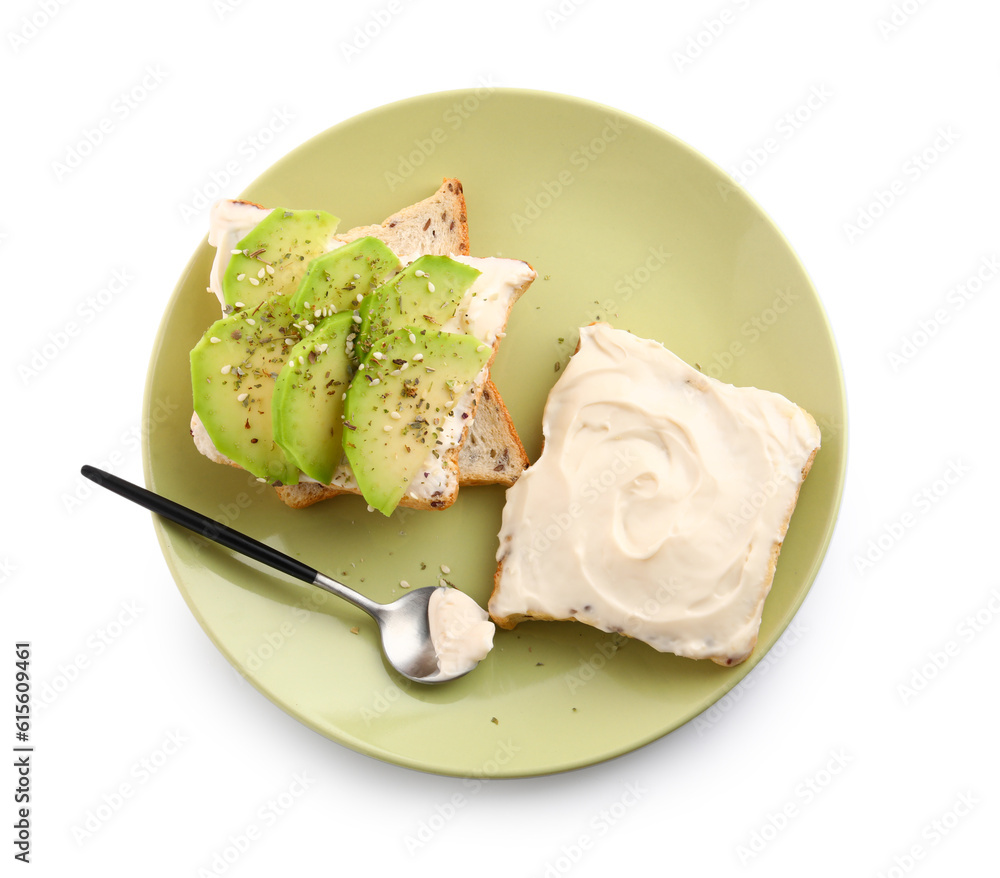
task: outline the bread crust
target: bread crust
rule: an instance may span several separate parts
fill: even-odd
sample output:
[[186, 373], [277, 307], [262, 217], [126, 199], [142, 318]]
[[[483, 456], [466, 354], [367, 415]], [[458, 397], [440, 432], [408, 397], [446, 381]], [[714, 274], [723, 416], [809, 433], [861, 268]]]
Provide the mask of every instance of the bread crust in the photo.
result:
[[[488, 377], [482, 392], [470, 432], [460, 451], [458, 462], [460, 486], [477, 486], [491, 484], [500, 484], [509, 488], [530, 464], [529, 458], [508, 411], [492, 379]], [[476, 433], [487, 418], [500, 424], [500, 428], [506, 435], [502, 443], [487, 443], [488, 451], [479, 452]], [[499, 444], [503, 449], [494, 457], [490, 455]]]

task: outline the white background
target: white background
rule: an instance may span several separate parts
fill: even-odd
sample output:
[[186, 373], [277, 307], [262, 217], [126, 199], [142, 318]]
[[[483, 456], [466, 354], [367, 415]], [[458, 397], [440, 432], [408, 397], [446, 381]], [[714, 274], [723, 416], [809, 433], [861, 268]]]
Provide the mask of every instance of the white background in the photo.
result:
[[[34, 709], [31, 867], [13, 863], [13, 769], [0, 787], [2, 863], [39, 874], [220, 874], [604, 875], [649, 862], [657, 874], [982, 875], [999, 819], [995, 655], [1000, 644], [995, 386], [998, 234], [996, 157], [1000, 151], [996, 5], [981, 0], [809, 3], [780, 0], [711, 0], [654, 6], [630, 1], [477, 4], [430, 0], [346, 4], [225, 0], [159, 4], [12, 0], [0, 16], [4, 122], [0, 232], [5, 308], [4, 523], [0, 544], [0, 743], [13, 747], [14, 642], [32, 641], [34, 691], [59, 693]], [[470, 785], [384, 764], [325, 740], [275, 708], [232, 670], [191, 617], [162, 560], [147, 513], [85, 487], [78, 466], [92, 461], [141, 482], [140, 409], [149, 349], [173, 285], [205, 231], [205, 213], [184, 214], [212, 173], [239, 156], [230, 195], [304, 140], [361, 111], [423, 93], [483, 82], [583, 96], [640, 116], [680, 137], [741, 180], [796, 248], [828, 309], [843, 361], [850, 406], [849, 474], [840, 518], [827, 559], [777, 658], [758, 668], [716, 711], [637, 752], [567, 775]], [[239, 146], [280, 110], [290, 121], [250, 157]], [[111, 125], [92, 150], [85, 139], [103, 119]]]

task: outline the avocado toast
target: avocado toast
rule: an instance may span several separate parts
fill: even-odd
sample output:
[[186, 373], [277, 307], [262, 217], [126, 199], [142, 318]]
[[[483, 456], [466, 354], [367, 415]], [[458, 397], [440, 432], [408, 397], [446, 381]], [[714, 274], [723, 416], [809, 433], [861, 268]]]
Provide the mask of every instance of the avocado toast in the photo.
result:
[[[299, 508], [341, 493], [364, 493], [372, 505], [388, 514], [397, 504], [419, 508], [444, 508], [454, 501], [459, 484], [513, 483], [528, 461], [488, 370], [512, 305], [535, 276], [523, 261], [468, 258], [468, 230], [463, 191], [458, 180], [446, 180], [435, 194], [390, 216], [385, 222], [335, 235], [336, 218], [322, 212], [269, 210], [247, 202], [223, 201], [213, 208], [209, 240], [217, 249], [209, 289], [219, 297], [225, 312], [192, 353], [196, 410], [191, 430], [199, 450], [215, 461], [244, 467], [275, 486], [284, 503]], [[242, 407], [221, 403], [222, 386], [234, 392]], [[345, 372], [345, 349], [355, 364]], [[350, 463], [339, 460], [341, 441]], [[352, 380], [354, 368], [366, 381]]]

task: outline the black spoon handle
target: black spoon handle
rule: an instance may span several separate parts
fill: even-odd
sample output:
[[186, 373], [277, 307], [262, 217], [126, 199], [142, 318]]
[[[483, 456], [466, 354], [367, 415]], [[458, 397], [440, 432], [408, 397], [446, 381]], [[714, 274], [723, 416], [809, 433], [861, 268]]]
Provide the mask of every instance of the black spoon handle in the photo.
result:
[[279, 551], [193, 510], [109, 473], [89, 465], [84, 465], [81, 470], [82, 475], [99, 485], [198, 534], [291, 576], [312, 584], [316, 581], [317, 570]]

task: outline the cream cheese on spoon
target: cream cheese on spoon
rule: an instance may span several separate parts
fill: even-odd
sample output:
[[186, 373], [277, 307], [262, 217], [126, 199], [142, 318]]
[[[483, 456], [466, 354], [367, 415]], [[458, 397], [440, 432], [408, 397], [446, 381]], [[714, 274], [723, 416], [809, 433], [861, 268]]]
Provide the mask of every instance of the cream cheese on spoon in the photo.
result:
[[484, 610], [469, 596], [455, 588], [441, 587], [432, 592], [428, 609], [431, 637], [438, 660], [440, 672], [450, 675], [458, 675], [472, 670], [492, 650], [495, 627]]

